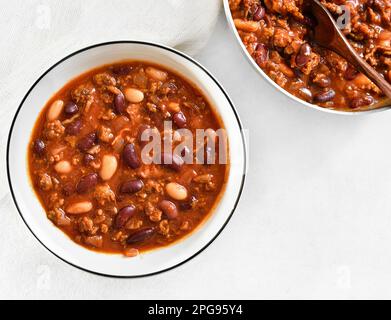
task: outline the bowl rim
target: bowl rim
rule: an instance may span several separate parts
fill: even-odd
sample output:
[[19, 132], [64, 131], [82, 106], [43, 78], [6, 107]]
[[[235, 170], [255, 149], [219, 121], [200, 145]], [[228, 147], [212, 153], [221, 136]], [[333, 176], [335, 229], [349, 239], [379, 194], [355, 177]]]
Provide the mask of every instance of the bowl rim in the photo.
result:
[[371, 113], [375, 113], [390, 110], [391, 106], [386, 106], [381, 108], [369, 110], [355, 111], [343, 111], [332, 109], [324, 108], [314, 104], [305, 101], [295, 96], [277, 84], [257, 65], [255, 61], [248, 52], [242, 41], [236, 28], [233, 20], [229, 5], [229, 0], [223, 0], [226, 19], [233, 35], [234, 35], [236, 39], [238, 44], [241, 48], [242, 54], [244, 54], [249, 62], [253, 67], [257, 73], [261, 74], [264, 79], [267, 82], [275, 88], [286, 95], [288, 97], [302, 105], [324, 112], [329, 113], [343, 115], [355, 115], [353, 116], [365, 115]]
[[[7, 181], [14, 204], [22, 220], [28, 229], [39, 243], [48, 251], [56, 257], [66, 263], [80, 270], [96, 275], [111, 278], [123, 278], [127, 279], [134, 278], [140, 278], [152, 276], [172, 270], [188, 262], [197, 256], [213, 243], [222, 232], [231, 219], [236, 209], [242, 195], [245, 183], [248, 164], [248, 151], [243, 126], [237, 111], [231, 99], [224, 88], [208, 69], [188, 55], [178, 50], [162, 44], [154, 42], [135, 40], [116, 40], [112, 41], [98, 43], [84, 47], [69, 54], [54, 64], [43, 73], [33, 84], [24, 96], [19, 105], [12, 120], [7, 139], [6, 154]], [[106, 273], [97, 272], [78, 265], [67, 260], [47, 247], [33, 231], [24, 217], [14, 193], [14, 188], [11, 181], [11, 176], [9, 163], [11, 139], [13, 132], [15, 123], [18, 117], [20, 111], [29, 95], [43, 78], [53, 69], [60, 65], [65, 61], [74, 56], [92, 49], [104, 46], [116, 45], [117, 44], [136, 44], [150, 46], [171, 52], [184, 58], [202, 70], [217, 86], [223, 94], [231, 108], [241, 133], [241, 141], [243, 148], [243, 170], [240, 185], [237, 196], [231, 211], [224, 223], [218, 231], [203, 247], [186, 259], [174, 265], [167, 268], [150, 273], [138, 275], [114, 275]]]

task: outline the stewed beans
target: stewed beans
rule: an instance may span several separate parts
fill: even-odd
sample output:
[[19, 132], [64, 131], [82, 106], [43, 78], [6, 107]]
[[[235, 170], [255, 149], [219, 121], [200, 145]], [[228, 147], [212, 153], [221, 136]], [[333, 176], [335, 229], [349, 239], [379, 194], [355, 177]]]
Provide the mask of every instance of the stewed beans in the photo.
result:
[[[377, 101], [384, 97], [378, 87], [341, 57], [335, 53], [320, 47], [312, 41], [312, 31], [316, 23], [309, 9], [310, 1], [288, 0], [228, 0], [236, 28], [247, 50], [257, 63], [274, 82], [297, 97], [325, 108], [349, 111], [357, 111], [371, 109]], [[320, 0], [337, 20], [348, 22], [342, 30], [356, 51], [387, 80], [391, 83], [391, 0], [359, 0], [351, 1], [329, 0]]]
[[[197, 129], [204, 129], [208, 136], [216, 141], [217, 132], [223, 125], [199, 90], [191, 85], [183, 78], [159, 66], [141, 62], [126, 62], [98, 68], [82, 75], [65, 86], [47, 104], [39, 118], [31, 138], [29, 157], [29, 168], [34, 188], [50, 220], [73, 240], [86, 247], [98, 251], [120, 253], [132, 258], [141, 251], [168, 245], [193, 231], [210, 213], [222, 192], [228, 170], [228, 164], [183, 161], [185, 156], [195, 160], [197, 151], [186, 145], [177, 154], [172, 150], [187, 139], [182, 130], [187, 130], [194, 137]], [[146, 162], [143, 150], [150, 141], [142, 138], [146, 130], [160, 137], [158, 141], [167, 142], [167, 130], [170, 135], [172, 149], [161, 149], [156, 155], [157, 162]], [[206, 143], [203, 147], [209, 155], [211, 147]], [[169, 130], [165, 128], [164, 121], [172, 122]], [[218, 157], [219, 149], [216, 144], [215, 150]]]

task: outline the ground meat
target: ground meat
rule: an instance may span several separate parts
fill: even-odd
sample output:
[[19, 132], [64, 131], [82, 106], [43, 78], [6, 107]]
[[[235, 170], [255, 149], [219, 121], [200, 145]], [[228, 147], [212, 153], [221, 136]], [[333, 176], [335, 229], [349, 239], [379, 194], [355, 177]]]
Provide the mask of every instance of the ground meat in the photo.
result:
[[114, 138], [114, 134], [113, 134], [111, 129], [107, 127], [102, 125], [99, 129], [98, 134], [99, 139], [104, 142], [108, 143], [112, 141]]
[[115, 202], [115, 193], [113, 192], [108, 184], [101, 184], [103, 185], [98, 185], [95, 189], [94, 196], [100, 205], [104, 206], [105, 205], [109, 203]]
[[319, 64], [320, 62], [320, 56], [317, 54], [312, 52], [308, 61], [300, 70], [305, 74], [307, 75], [311, 74], [312, 70], [313, 72]]
[[46, 139], [52, 140], [56, 139], [60, 137], [64, 134], [65, 130], [65, 128], [59, 120], [54, 120], [56, 121], [49, 122], [46, 127], [45, 136], [48, 138]]
[[333, 52], [330, 51], [326, 56], [326, 61], [329, 67], [332, 69], [336, 72], [340, 73], [344, 73], [346, 70], [348, 65], [345, 59], [344, 59], [337, 54]]
[[284, 48], [285, 47], [289, 45], [292, 41], [292, 39], [288, 31], [281, 28], [276, 28], [275, 31], [273, 39], [273, 42], [275, 46]]
[[126, 229], [133, 230], [139, 229], [143, 225], [143, 221], [140, 219], [130, 219], [126, 224]]
[[101, 248], [103, 245], [103, 237], [101, 236], [87, 236], [89, 237], [85, 237], [84, 240], [85, 244], [86, 244], [93, 247], [97, 248]]
[[51, 178], [47, 173], [43, 173], [39, 175], [39, 188], [44, 191], [48, 191], [52, 189], [53, 187], [53, 183]]
[[150, 220], [154, 222], [158, 222], [161, 221], [162, 215], [162, 211], [155, 207], [151, 202], [147, 202], [145, 208], [145, 213], [149, 218]]
[[94, 76], [94, 82], [99, 86], [116, 86], [116, 79], [107, 73], [101, 73]]
[[88, 217], [84, 217], [80, 219], [79, 224], [79, 231], [82, 233], [92, 233], [94, 229], [94, 223], [92, 219]]
[[168, 220], [162, 220], [159, 224], [159, 233], [165, 236], [168, 236], [170, 232], [170, 228]]
[[74, 90], [73, 90], [71, 94], [72, 98], [76, 103], [84, 106], [85, 105], [93, 100], [93, 93], [95, 92], [95, 88], [92, 85], [88, 84], [84, 85], [84, 84], [78, 87]]
[[[302, 19], [304, 17], [303, 16], [296, 4], [295, 0], [265, 0], [264, 2], [266, 7], [272, 12], [278, 13], [284, 15], [290, 14], [298, 18]], [[302, 1], [297, 1], [300, 5]]]
[[66, 216], [65, 212], [60, 208], [55, 208], [55, 209], [48, 212], [48, 217], [58, 226], [63, 227], [70, 226], [71, 224], [71, 220], [70, 218]]

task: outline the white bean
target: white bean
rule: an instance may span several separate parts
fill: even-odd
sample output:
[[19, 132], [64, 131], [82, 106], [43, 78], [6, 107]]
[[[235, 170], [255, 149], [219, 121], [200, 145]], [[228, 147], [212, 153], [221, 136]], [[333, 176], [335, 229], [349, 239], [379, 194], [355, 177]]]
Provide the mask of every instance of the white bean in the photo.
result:
[[83, 202], [74, 203], [67, 207], [66, 212], [70, 214], [81, 214], [86, 213], [92, 210], [93, 206], [93, 204], [89, 201], [81, 201]]
[[125, 89], [124, 93], [127, 100], [132, 103], [139, 103], [143, 101], [144, 99], [144, 93], [141, 91], [137, 89], [133, 88], [129, 88]]
[[53, 102], [49, 109], [47, 114], [47, 118], [49, 121], [53, 121], [57, 119], [58, 119], [62, 112], [64, 107], [64, 102], [61, 100], [57, 100]]
[[260, 26], [260, 25], [258, 22], [254, 21], [248, 21], [241, 19], [234, 19], [234, 23], [236, 28], [243, 31], [248, 32], [254, 32], [258, 30]]
[[99, 174], [102, 179], [102, 180], [106, 181], [111, 179], [115, 173], [117, 169], [118, 165], [118, 161], [114, 155], [104, 155], [102, 159], [101, 169], [100, 170]]
[[167, 78], [167, 73], [165, 72], [152, 67], [147, 67], [145, 71], [147, 75], [156, 80], [161, 81], [165, 81]]
[[188, 192], [187, 194], [187, 189], [183, 186], [177, 183], [173, 182], [166, 184], [166, 191], [168, 195], [172, 198], [176, 200], [184, 200], [187, 198]]
[[72, 171], [72, 167], [69, 161], [64, 160], [59, 162], [54, 166], [55, 171], [61, 174], [65, 174], [70, 172]]

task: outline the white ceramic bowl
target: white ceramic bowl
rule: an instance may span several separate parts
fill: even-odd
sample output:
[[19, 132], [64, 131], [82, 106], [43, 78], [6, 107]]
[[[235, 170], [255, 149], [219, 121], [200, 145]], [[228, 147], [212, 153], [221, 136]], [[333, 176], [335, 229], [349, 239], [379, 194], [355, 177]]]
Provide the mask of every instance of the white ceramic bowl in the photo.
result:
[[[41, 76], [27, 93], [17, 111], [10, 131], [7, 149], [7, 166], [9, 183], [14, 201], [22, 218], [35, 237], [50, 251], [64, 261], [81, 269], [102, 275], [118, 277], [137, 277], [155, 274], [171, 269], [188, 261], [206, 248], [220, 233], [228, 222], [234, 211], [241, 195], [245, 177], [246, 157], [244, 138], [240, 121], [232, 103], [222, 87], [206, 69], [189, 57], [173, 49], [156, 44], [132, 41], [120, 41], [95, 45], [81, 50], [66, 57], [52, 67]], [[39, 113], [49, 98], [69, 81], [84, 72], [99, 66], [127, 59], [149, 61], [163, 65], [186, 77], [200, 89], [219, 113], [226, 127], [229, 139], [231, 167], [225, 192], [218, 205], [206, 222], [192, 234], [183, 240], [170, 246], [145, 253], [135, 258], [126, 258], [121, 255], [98, 253], [86, 249], [76, 244], [49, 221], [30, 184], [26, 155], [32, 130]]]
[[264, 80], [275, 88], [289, 97], [297, 103], [305, 106], [311, 108], [321, 111], [331, 113], [349, 115], [355, 115], [372, 113], [381, 111], [390, 110], [391, 106], [381, 108], [372, 110], [358, 111], [353, 112], [343, 111], [334, 110], [321, 107], [317, 105], [309, 103], [293, 95], [281, 87], [272, 80], [269, 77], [257, 64], [248, 52], [242, 41], [236, 28], [233, 20], [229, 6], [229, 0], [223, 0], [225, 13], [229, 26], [237, 42], [241, 48], [242, 53], [245, 55], [248, 61], [263, 78]]

